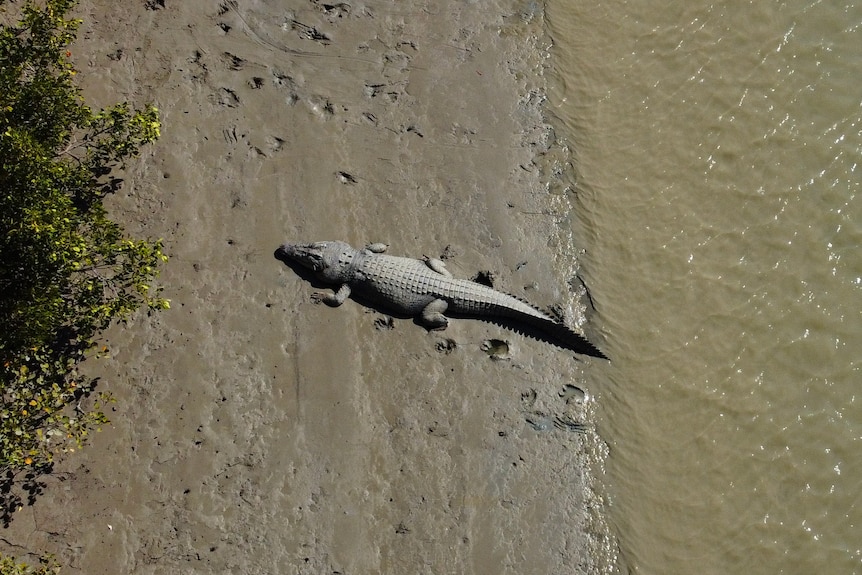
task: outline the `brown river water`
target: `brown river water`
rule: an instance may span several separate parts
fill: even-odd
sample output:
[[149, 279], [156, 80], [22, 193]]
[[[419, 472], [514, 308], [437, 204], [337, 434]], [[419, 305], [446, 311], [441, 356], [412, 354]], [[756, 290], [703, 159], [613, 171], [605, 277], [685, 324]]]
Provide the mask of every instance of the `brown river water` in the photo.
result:
[[862, 395], [860, 389], [862, 271], [860, 181], [862, 154], [862, 8], [859, 4], [794, 0], [783, 2], [579, 2], [549, 1], [546, 18], [553, 39], [550, 105], [573, 159], [573, 184], [568, 197], [575, 217], [574, 238], [586, 252], [584, 268], [596, 310], [592, 323], [613, 363], [592, 368], [599, 432], [608, 449], [595, 457], [612, 531], [618, 536], [621, 573], [862, 573]]

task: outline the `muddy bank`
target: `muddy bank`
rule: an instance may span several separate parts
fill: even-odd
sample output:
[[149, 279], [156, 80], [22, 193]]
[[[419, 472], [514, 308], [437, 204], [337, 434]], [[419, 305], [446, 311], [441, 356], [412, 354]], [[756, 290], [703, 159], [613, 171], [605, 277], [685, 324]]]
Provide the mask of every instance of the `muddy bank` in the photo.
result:
[[[110, 206], [132, 233], [163, 238], [171, 258], [161, 276], [173, 309], [109, 332], [110, 358], [91, 366], [117, 398], [110, 425], [81, 456], [66, 461], [37, 504], [19, 511], [3, 538], [29, 548], [54, 552], [72, 573], [284, 572], [592, 573], [591, 548], [604, 542], [592, 533], [581, 455], [589, 438], [568, 424], [586, 419], [588, 408], [568, 386], [583, 386], [581, 358], [479, 321], [457, 320], [443, 333], [429, 333], [407, 320], [390, 320], [351, 301], [336, 310], [310, 303], [313, 288], [272, 256], [275, 248], [286, 240], [341, 239], [352, 243], [387, 242], [393, 255], [446, 255], [449, 269], [462, 278], [490, 269], [498, 286], [540, 305], [569, 304], [571, 287], [555, 262], [554, 200], [546, 191], [541, 165], [553, 137], [541, 119], [541, 14], [533, 3], [432, 1], [403, 7], [384, 2], [336, 4], [292, 0], [285, 6], [237, 2], [182, 3], [169, 1], [129, 4], [82, 2], [83, 29], [73, 54], [92, 103], [154, 102], [163, 113], [163, 138], [127, 173], [126, 186]], [[492, 360], [481, 347], [491, 337], [507, 341], [505, 359]]]

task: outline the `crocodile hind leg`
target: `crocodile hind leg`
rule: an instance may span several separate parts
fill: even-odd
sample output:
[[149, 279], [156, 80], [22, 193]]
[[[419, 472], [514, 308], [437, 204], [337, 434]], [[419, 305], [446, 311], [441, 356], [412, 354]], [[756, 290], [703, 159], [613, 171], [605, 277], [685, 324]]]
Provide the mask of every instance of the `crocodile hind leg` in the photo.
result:
[[444, 330], [448, 325], [448, 319], [443, 315], [448, 307], [448, 303], [444, 300], [440, 299], [436, 299], [425, 306], [421, 313], [420, 318], [421, 323], [428, 329], [433, 330]]
[[365, 250], [372, 253], [384, 253], [388, 249], [388, 245], [384, 243], [370, 243], [365, 246]]
[[426, 265], [431, 269], [437, 273], [449, 278], [453, 277], [452, 275], [445, 266], [445, 263], [441, 260], [436, 258], [432, 258], [425, 256], [423, 259]]

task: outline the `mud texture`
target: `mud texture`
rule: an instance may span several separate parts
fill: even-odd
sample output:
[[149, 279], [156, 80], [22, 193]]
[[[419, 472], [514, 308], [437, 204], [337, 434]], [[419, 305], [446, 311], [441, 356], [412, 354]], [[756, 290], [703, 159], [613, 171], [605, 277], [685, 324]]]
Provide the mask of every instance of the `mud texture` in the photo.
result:
[[313, 287], [272, 256], [284, 241], [388, 242], [391, 254], [444, 257], [454, 275], [473, 278], [480, 269], [499, 287], [541, 305], [569, 304], [571, 286], [555, 264], [554, 199], [546, 191], [542, 158], [554, 136], [542, 120], [542, 14], [537, 3], [441, 0], [422, 2], [84, 1], [78, 10], [85, 23], [72, 53], [90, 102], [100, 106], [123, 100], [158, 105], [164, 121], [161, 140], [127, 170], [123, 189], [108, 203], [132, 234], [164, 238], [171, 258], [161, 276], [173, 309], [150, 317], [144, 314], [106, 334], [111, 356], [88, 365], [118, 400], [111, 407], [112, 422], [84, 452], [62, 461], [34, 505], [22, 508], [2, 535], [4, 550], [53, 551], [69, 573], [448, 573], [593, 573], [592, 550], [601, 543], [592, 531], [583, 460], [590, 433], [581, 358], [483, 322], [454, 319], [445, 333], [428, 332], [409, 320], [390, 319], [350, 301], [336, 310], [310, 303]]

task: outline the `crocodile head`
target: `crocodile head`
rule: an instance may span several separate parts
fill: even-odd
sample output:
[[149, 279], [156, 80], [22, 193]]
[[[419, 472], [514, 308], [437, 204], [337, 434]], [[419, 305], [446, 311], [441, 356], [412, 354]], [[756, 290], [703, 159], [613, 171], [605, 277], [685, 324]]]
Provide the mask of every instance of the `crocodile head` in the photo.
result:
[[349, 244], [337, 241], [324, 241], [307, 244], [283, 244], [278, 251], [282, 257], [297, 263], [310, 270], [322, 281], [334, 284], [340, 284], [348, 281], [352, 272], [350, 268], [356, 252]]

